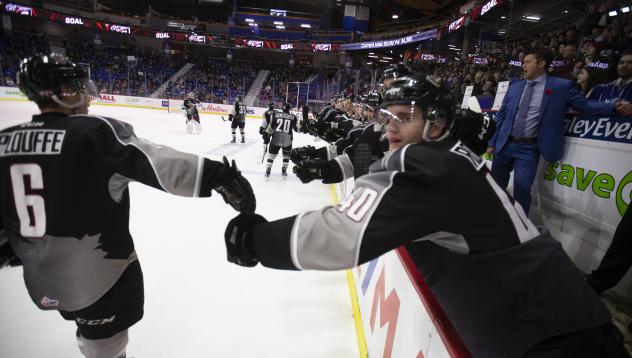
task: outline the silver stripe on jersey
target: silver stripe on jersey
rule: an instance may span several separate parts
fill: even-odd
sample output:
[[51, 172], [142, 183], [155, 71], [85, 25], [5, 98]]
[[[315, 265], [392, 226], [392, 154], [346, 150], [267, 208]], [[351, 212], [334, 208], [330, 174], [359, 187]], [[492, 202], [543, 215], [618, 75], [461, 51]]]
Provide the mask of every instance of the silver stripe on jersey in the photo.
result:
[[129, 183], [136, 181], [118, 173], [114, 173], [110, 178], [108, 182], [108, 191], [111, 197], [115, 202], [120, 204], [122, 200], [124, 191], [127, 189]]
[[405, 155], [406, 151], [411, 144], [409, 144], [407, 145], [401, 149], [400, 156], [400, 171], [405, 172]]
[[414, 242], [427, 241], [431, 241], [436, 244], [446, 248], [451, 251], [456, 253], [465, 255], [470, 253], [470, 249], [464, 236], [448, 232], [440, 231], [423, 237], [419, 239], [413, 240]]
[[338, 165], [339, 166], [343, 176], [343, 180], [354, 177], [354, 167], [347, 153], [338, 156], [334, 158], [335, 161]]
[[202, 179], [203, 171], [203, 167], [204, 161], [203, 157], [199, 156], [198, 155], [198, 160], [197, 173], [194, 187], [193, 196], [195, 197], [199, 197], [200, 195], [200, 188]]
[[337, 147], [334, 145], [328, 145], [327, 148], [327, 160], [329, 160], [334, 159], [337, 155]]
[[513, 205], [511, 202], [507, 193], [502, 189], [500, 187], [492, 177], [490, 172], [485, 174], [486, 181], [487, 180], [500, 200], [504, 208], [511, 220], [516, 231], [516, 233], [521, 243], [526, 242], [540, 235], [539, 231], [531, 221], [527, 217], [522, 207], [517, 201]]
[[200, 157], [192, 154], [180, 152], [170, 147], [156, 144], [144, 139], [139, 138], [134, 135], [132, 127], [126, 123], [117, 121], [115, 122], [130, 132], [118, 132], [110, 121], [112, 120], [97, 116], [90, 116], [101, 120], [109, 126], [118, 142], [125, 146], [129, 145], [138, 149], [147, 159], [151, 166], [162, 189], [169, 193], [182, 196], [193, 197], [199, 195], [199, 179], [201, 172]]

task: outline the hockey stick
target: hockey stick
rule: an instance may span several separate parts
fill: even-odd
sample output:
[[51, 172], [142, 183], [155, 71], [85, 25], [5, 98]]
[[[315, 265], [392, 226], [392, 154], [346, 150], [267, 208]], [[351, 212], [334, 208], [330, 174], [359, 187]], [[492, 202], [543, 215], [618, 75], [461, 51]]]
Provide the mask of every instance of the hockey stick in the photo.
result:
[[267, 152], [267, 148], [266, 146], [266, 151], [265, 149], [262, 156], [261, 163], [262, 163], [264, 162], [265, 156]]
[[224, 121], [230, 121], [228, 120], [227, 120], [223, 117], [225, 116], [221, 116], [221, 119]]

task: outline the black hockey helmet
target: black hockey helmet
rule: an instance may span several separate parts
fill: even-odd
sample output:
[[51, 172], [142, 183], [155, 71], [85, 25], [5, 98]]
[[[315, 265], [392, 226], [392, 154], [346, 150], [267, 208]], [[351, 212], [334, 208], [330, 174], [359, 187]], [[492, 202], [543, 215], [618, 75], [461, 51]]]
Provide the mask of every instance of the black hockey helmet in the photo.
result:
[[[44, 54], [40, 54], [24, 59], [20, 62], [17, 78], [17, 82], [20, 89], [27, 97], [30, 100], [35, 102], [39, 105], [49, 105], [56, 104], [71, 109], [75, 109], [81, 106], [87, 100], [84, 95], [98, 96], [97, 87], [90, 79], [85, 71], [80, 67], [61, 54], [54, 53], [49, 55]], [[82, 98], [80, 102], [69, 104], [61, 100], [59, 96], [80, 93]], [[70, 90], [71, 92], [64, 92]]]
[[405, 65], [401, 64], [395, 64], [387, 67], [382, 73], [380, 77], [378, 82], [378, 86], [379, 92], [383, 95], [386, 90], [390, 87], [394, 80], [400, 77], [412, 76], [414, 72], [411, 68]]
[[375, 108], [379, 107], [382, 102], [382, 96], [376, 91], [371, 91], [370, 93], [365, 96], [365, 101], [366, 105], [370, 107]]
[[[443, 140], [448, 136], [454, 120], [456, 103], [451, 93], [442, 87], [430, 77], [425, 75], [398, 77], [384, 93], [383, 97], [383, 101], [377, 114], [376, 121], [383, 123], [387, 123], [392, 120], [403, 121], [410, 121], [414, 120], [416, 111], [420, 110], [422, 118], [425, 122], [423, 137], [425, 141], [430, 141], [428, 134], [431, 125], [440, 124], [445, 128], [444, 135], [436, 140]], [[410, 112], [403, 118], [390, 112], [387, 107], [399, 104], [411, 106]]]
[[401, 64], [394, 64], [385, 68], [380, 78], [381, 82], [389, 78], [394, 79], [405, 76], [409, 76], [413, 74], [413, 70], [409, 67], [405, 65]]
[[291, 104], [287, 102], [285, 102], [282, 108], [285, 111], [289, 112], [291, 108]]
[[274, 104], [271, 100], [268, 104], [268, 108], [271, 110], [275, 109], [274, 108]]

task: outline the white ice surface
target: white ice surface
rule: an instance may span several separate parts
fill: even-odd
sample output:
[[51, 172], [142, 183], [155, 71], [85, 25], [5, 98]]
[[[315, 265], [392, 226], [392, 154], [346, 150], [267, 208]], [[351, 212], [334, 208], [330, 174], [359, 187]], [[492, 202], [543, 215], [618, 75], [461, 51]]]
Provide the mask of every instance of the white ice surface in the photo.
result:
[[[258, 267], [251, 269], [239, 267], [226, 262], [223, 235], [227, 221], [237, 214], [217, 194], [210, 198], [194, 199], [173, 196], [133, 182], [130, 186], [131, 204], [130, 227], [143, 270], [145, 282], [145, 317], [130, 329], [129, 357], [139, 358], [180, 357], [292, 357], [342, 358], [359, 356], [348, 289], [344, 272], [299, 272], [279, 271]], [[281, 178], [281, 154], [275, 161], [269, 182], [264, 177], [265, 166], [261, 164], [262, 142], [258, 132], [259, 120], [249, 118], [246, 124], [247, 144], [230, 144], [230, 123], [210, 115], [202, 115], [202, 135], [186, 135], [182, 114], [170, 114], [165, 111], [103, 106], [92, 106], [90, 113], [111, 117], [131, 123], [139, 137], [218, 160], [224, 155], [235, 159], [243, 173], [251, 183], [257, 196], [258, 212], [271, 220], [332, 204], [331, 187], [315, 182], [304, 186], [290, 171], [287, 179]], [[0, 358], [81, 357], [74, 337], [75, 323], [65, 320], [55, 311], [39, 311], [28, 296], [21, 276], [22, 268], [0, 269]], [[0, 102], [0, 128], [27, 121], [37, 109], [33, 104], [25, 102]], [[313, 137], [297, 134], [294, 143], [295, 147], [313, 143]]]

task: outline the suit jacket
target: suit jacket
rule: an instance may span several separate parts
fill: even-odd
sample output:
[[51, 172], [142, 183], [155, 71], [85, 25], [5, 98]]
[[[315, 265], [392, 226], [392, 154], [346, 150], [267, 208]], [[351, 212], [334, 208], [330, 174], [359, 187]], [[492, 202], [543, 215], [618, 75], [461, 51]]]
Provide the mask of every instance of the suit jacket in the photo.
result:
[[[578, 92], [574, 83], [568, 80], [547, 75], [541, 108], [538, 129], [538, 147], [545, 160], [552, 162], [560, 160], [563, 152], [562, 141], [565, 113], [569, 106], [575, 110], [585, 114], [610, 116], [614, 115], [614, 103], [602, 103], [587, 99]], [[500, 108], [495, 117], [497, 131], [488, 144], [495, 148], [494, 153], [499, 153], [504, 148], [511, 134], [515, 118], [523, 91], [527, 80], [520, 80], [511, 84]]]

